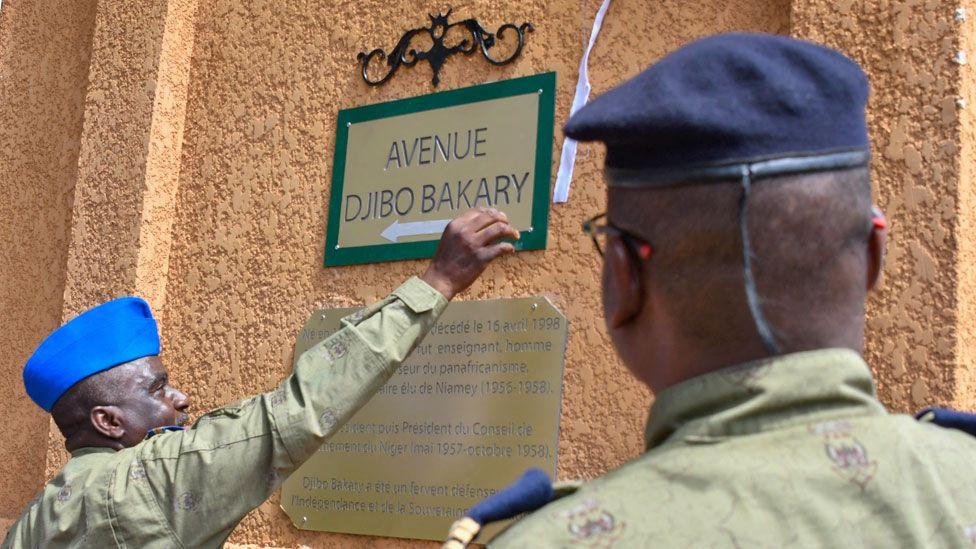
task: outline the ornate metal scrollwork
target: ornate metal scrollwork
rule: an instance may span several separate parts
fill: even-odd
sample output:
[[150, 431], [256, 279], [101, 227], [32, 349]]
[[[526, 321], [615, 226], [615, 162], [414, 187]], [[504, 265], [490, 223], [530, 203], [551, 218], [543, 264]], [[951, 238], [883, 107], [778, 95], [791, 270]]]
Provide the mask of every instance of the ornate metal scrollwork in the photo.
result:
[[[453, 11], [451, 8], [446, 14], [428, 15], [431, 22], [429, 27], [409, 30], [400, 39], [397, 44], [388, 54], [381, 48], [359, 53], [357, 57], [361, 64], [362, 76], [366, 83], [376, 86], [387, 82], [401, 66], [412, 67], [420, 61], [427, 61], [433, 70], [432, 84], [436, 87], [439, 83], [439, 71], [448, 57], [458, 53], [469, 55], [479, 50], [487, 61], [498, 66], [512, 62], [522, 51], [524, 44], [524, 34], [534, 30], [533, 26], [527, 22], [518, 26], [510, 23], [503, 24], [495, 33], [490, 33], [475, 19], [468, 19], [448, 24], [448, 18]], [[507, 30], [515, 30], [517, 42], [514, 52], [506, 58], [494, 59], [488, 51], [496, 44], [496, 39], [501, 40]], [[368, 72], [369, 64], [375, 58], [386, 59], [389, 68], [386, 74], [378, 80], [370, 80]], [[446, 45], [445, 40], [449, 31], [456, 27], [462, 27], [472, 36], [452, 45]], [[427, 51], [418, 51], [410, 46], [411, 39], [426, 32], [433, 44]]]

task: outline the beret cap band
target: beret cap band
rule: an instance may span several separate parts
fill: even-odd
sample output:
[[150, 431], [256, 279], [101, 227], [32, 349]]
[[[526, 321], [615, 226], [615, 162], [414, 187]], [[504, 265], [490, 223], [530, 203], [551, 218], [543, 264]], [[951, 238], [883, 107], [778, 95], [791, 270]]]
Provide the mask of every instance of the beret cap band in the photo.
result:
[[660, 188], [685, 185], [740, 181], [744, 169], [748, 171], [753, 180], [761, 178], [794, 174], [847, 169], [866, 166], [870, 163], [870, 152], [864, 149], [806, 156], [788, 156], [747, 162], [713, 165], [703, 165], [670, 170], [622, 168], [607, 167], [608, 186], [612, 188]]

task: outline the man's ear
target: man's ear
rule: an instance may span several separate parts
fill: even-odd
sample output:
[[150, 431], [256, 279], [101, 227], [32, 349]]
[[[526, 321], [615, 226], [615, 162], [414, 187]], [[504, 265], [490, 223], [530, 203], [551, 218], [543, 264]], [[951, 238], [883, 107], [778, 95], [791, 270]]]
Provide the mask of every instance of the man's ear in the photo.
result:
[[122, 410], [116, 406], [97, 406], [91, 409], [90, 416], [90, 420], [92, 425], [96, 431], [106, 437], [117, 440], [123, 438], [125, 434], [124, 422], [122, 420]]
[[635, 256], [621, 238], [612, 238], [608, 240], [605, 258], [607, 273], [607, 278], [604, 290], [610, 299], [610, 306], [608, 324], [613, 328], [618, 328], [626, 324], [639, 314], [643, 306], [643, 286], [639, 264]]
[[868, 291], [873, 290], [879, 282], [883, 266], [887, 242], [887, 221], [883, 213], [876, 207], [872, 207], [872, 226], [868, 241], [868, 263], [866, 287]]

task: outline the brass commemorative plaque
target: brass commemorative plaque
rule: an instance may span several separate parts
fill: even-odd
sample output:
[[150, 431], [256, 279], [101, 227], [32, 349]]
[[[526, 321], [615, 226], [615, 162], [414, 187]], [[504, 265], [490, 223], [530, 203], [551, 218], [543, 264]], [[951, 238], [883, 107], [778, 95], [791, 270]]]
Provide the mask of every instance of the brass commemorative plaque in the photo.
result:
[[[368, 535], [443, 540], [451, 523], [474, 504], [517, 478], [528, 467], [537, 466], [555, 476], [558, 433], [567, 324], [565, 317], [543, 297], [453, 302], [432, 330], [392, 378], [349, 422], [283, 484], [281, 504], [297, 528]], [[295, 357], [338, 330], [339, 320], [357, 309], [318, 310], [302, 329], [295, 351]], [[489, 540], [504, 524], [488, 527], [480, 539]]]

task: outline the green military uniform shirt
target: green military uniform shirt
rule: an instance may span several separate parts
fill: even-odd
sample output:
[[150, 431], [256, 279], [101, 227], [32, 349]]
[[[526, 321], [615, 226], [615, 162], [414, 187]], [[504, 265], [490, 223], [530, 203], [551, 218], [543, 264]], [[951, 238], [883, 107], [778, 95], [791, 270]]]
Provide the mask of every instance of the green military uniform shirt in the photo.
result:
[[448, 304], [442, 295], [417, 278], [412, 278], [382, 301], [344, 320], [342, 329], [298, 358], [294, 373], [275, 390], [203, 415], [190, 429], [156, 435], [134, 447], [117, 452], [107, 448], [84, 448], [76, 450], [62, 471], [49, 482], [8, 533], [2, 547], [110, 547], [159, 548], [220, 546], [238, 522], [251, 510], [261, 504], [272, 492], [381, 387], [426, 333]]
[[833, 349], [794, 354], [725, 369], [692, 379], [662, 392], [654, 403], [647, 431], [647, 452], [635, 460], [540, 509], [496, 537], [491, 547], [974, 547], [976, 535], [976, 440], [965, 433], [921, 422], [907, 416], [888, 414], [876, 399], [870, 371], [859, 355], [849, 350]]

